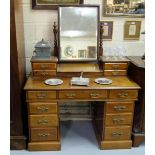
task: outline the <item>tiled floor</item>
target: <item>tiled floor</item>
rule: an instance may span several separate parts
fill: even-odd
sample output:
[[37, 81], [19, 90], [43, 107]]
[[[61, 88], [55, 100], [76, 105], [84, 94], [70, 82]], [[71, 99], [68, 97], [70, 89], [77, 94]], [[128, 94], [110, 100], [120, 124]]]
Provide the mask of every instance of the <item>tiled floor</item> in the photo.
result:
[[11, 151], [10, 155], [52, 155], [50, 154], [57, 155], [101, 155], [144, 155], [145, 153], [145, 148], [144, 144], [138, 147], [130, 149], [112, 150], [99, 150], [98, 146], [94, 132], [92, 125], [90, 121], [66, 121], [68, 122], [63, 122], [61, 126], [61, 138], [62, 136], [61, 143], [61, 151], [51, 151], [31, 152], [23, 150], [24, 151]]

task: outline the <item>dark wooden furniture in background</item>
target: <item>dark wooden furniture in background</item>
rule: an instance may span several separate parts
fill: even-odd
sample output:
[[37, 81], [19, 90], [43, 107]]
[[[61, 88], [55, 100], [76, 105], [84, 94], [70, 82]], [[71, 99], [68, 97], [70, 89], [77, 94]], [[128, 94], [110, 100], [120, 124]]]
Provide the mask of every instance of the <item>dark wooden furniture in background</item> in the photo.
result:
[[140, 56], [135, 56], [133, 57], [127, 57], [129, 58], [131, 62], [129, 66], [128, 72], [128, 76], [133, 80], [140, 85], [142, 89], [139, 91], [139, 95], [138, 102], [137, 100], [135, 106], [134, 119], [133, 128], [132, 132], [133, 146], [137, 146], [141, 144], [144, 140], [145, 136], [145, 64], [144, 60], [142, 60]]
[[[10, 0], [10, 26], [10, 94], [11, 98], [10, 103], [10, 148], [13, 149], [25, 149], [26, 147], [26, 138], [23, 132], [22, 113], [22, 107], [24, 100], [22, 100], [23, 98], [23, 86], [25, 82], [25, 63], [23, 47], [24, 47], [23, 42], [24, 44], [23, 37], [23, 36], [21, 32], [25, 32], [20, 30], [22, 30], [22, 21], [21, 23], [15, 22], [15, 19], [22, 17], [22, 15], [21, 8], [16, 8], [16, 12], [14, 4], [20, 3], [15, 0]], [[19, 14], [18, 15], [18, 16], [15, 15]]]

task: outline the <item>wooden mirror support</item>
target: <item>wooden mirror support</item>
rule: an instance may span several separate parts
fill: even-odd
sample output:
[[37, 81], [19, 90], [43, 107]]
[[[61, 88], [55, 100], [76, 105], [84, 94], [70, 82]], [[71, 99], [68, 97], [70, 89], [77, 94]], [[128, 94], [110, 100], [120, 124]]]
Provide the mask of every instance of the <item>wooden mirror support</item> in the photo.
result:
[[58, 34], [57, 36], [58, 32], [57, 26], [55, 21], [53, 26], [54, 40], [54, 56], [58, 57], [58, 42], [57, 44], [58, 40]]
[[[54, 56], [58, 57], [58, 28], [56, 24], [56, 23], [55, 21], [53, 26], [54, 40]], [[99, 57], [102, 56], [103, 56], [103, 26], [104, 25], [100, 24], [100, 31], [99, 46]]]
[[99, 57], [102, 56], [103, 56], [103, 23], [101, 23], [100, 26], [100, 33], [99, 46]]

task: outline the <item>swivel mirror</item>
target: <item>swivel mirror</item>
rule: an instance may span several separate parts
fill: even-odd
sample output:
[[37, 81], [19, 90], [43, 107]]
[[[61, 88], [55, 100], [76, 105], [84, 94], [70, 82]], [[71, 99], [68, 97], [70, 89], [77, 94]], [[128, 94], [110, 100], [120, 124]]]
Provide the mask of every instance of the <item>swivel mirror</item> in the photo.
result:
[[98, 57], [98, 47], [99, 21], [99, 7], [97, 6], [63, 6], [59, 7], [59, 60], [62, 61], [96, 61]]

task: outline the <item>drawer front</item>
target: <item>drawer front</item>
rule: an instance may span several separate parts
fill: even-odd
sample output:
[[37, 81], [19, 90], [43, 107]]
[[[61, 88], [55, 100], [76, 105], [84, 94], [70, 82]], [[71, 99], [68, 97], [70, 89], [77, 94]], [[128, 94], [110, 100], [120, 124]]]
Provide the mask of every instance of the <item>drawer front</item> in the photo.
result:
[[56, 99], [56, 91], [28, 91], [27, 94], [27, 99], [30, 100], [43, 100]]
[[54, 113], [53, 114], [57, 113], [57, 103], [29, 103], [29, 113], [32, 114], [47, 114], [52, 113], [50, 114]]
[[128, 63], [105, 63], [104, 65], [104, 69], [107, 70], [123, 70], [127, 69], [128, 65]]
[[104, 138], [104, 140], [127, 140], [131, 138], [131, 126], [123, 126], [121, 127], [105, 127]]
[[107, 102], [106, 105], [106, 113], [113, 113], [128, 112], [133, 112], [134, 108], [134, 102]]
[[103, 90], [99, 91], [60, 91], [59, 94], [59, 99], [103, 99], [107, 98], [107, 92], [106, 90]]
[[122, 113], [118, 114], [106, 114], [105, 123], [105, 125], [108, 125], [106, 126], [111, 125], [131, 125], [132, 123], [132, 113], [120, 114]]
[[53, 127], [58, 126], [58, 116], [53, 114], [54, 115], [51, 114], [49, 115], [30, 115], [29, 117], [29, 121], [30, 127], [50, 127], [55, 126]]
[[136, 99], [138, 95], [138, 91], [136, 90], [110, 90], [109, 97], [111, 99]]
[[104, 70], [104, 76], [123, 76], [127, 75], [127, 71], [125, 70]]
[[32, 69], [35, 70], [52, 70], [56, 69], [56, 63], [32, 63]]
[[33, 76], [42, 76], [42, 77], [46, 76], [44, 77], [49, 76], [55, 76], [56, 74], [56, 70], [45, 70], [47, 71], [43, 70], [33, 70]]
[[57, 128], [31, 128], [30, 131], [30, 138], [32, 142], [43, 141], [47, 141], [56, 140], [58, 139], [58, 135]]

